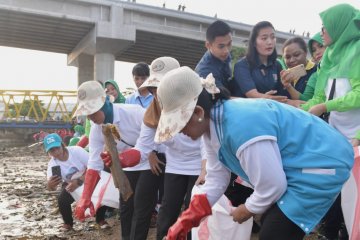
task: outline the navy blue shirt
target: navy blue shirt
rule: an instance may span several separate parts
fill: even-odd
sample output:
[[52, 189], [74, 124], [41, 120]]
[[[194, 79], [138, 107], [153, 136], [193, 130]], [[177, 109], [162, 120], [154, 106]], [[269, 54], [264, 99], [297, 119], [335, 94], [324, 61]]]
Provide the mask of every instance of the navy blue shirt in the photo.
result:
[[205, 78], [206, 78], [209, 73], [212, 73], [216, 81], [216, 85], [219, 87], [220, 86], [228, 88], [229, 86], [229, 80], [230, 80], [232, 76], [231, 69], [231, 58], [230, 54], [229, 57], [224, 61], [221, 60], [213, 56], [210, 52], [211, 51], [207, 51], [203, 56], [196, 66], [195, 70], [199, 75], [200, 77]]
[[282, 68], [278, 61], [270, 62], [266, 66], [258, 61], [257, 62], [256, 66], [251, 68], [245, 56], [235, 64], [234, 69], [234, 79], [236, 87], [232, 91], [232, 96], [245, 97], [245, 93], [251, 90], [256, 89], [260, 93], [266, 94], [265, 93], [271, 90], [277, 90], [277, 95], [288, 96], [287, 90], [284, 90], [280, 77], [280, 72]]
[[307, 74], [299, 79], [296, 83], [294, 87], [298, 92], [303, 93], [306, 87], [308, 81], [310, 77], [313, 73], [317, 71], [317, 65], [315, 65], [310, 69], [306, 70], [306, 72]]

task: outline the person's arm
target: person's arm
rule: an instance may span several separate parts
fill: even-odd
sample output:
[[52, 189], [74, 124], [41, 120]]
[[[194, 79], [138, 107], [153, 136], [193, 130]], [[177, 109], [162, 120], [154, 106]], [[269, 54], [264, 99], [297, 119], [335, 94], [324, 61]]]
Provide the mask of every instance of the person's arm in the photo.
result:
[[262, 214], [283, 195], [287, 188], [287, 182], [285, 173], [283, 169], [281, 157], [277, 143], [271, 140], [264, 140], [251, 144], [242, 151], [236, 154], [243, 169], [249, 178], [250, 183], [254, 186], [254, 191], [246, 201], [245, 206], [252, 214]]
[[156, 150], [156, 144], [154, 141], [155, 134], [156, 132], [156, 128], [151, 128], [142, 123], [141, 126], [140, 134], [136, 142], [134, 149], [138, 150], [141, 154], [141, 157], [140, 162], [144, 162], [148, 161], [149, 156], [153, 150]]
[[52, 172], [51, 168], [56, 165], [53, 160], [54, 159], [51, 159], [48, 164], [47, 171], [47, 182], [46, 186], [47, 190], [51, 191], [55, 191], [58, 185], [62, 182], [62, 178], [58, 176], [52, 176]]
[[315, 90], [316, 83], [317, 79], [317, 72], [314, 72], [310, 77], [307, 83], [306, 87], [304, 91], [299, 97], [300, 100], [307, 101], [313, 97]]
[[300, 99], [301, 93], [296, 90], [290, 83], [286, 88], [287, 91], [290, 95], [292, 100], [296, 100]]
[[264, 94], [263, 93], [259, 93], [256, 89], [253, 89], [245, 93], [245, 96], [248, 98], [261, 98], [270, 99], [281, 102], [285, 102], [287, 101], [287, 97], [286, 96], [282, 96], [276, 95], [274, 95], [278, 93], [277, 92], [276, 90], [272, 90]]
[[47, 181], [47, 189], [50, 191], [55, 191], [57, 187], [62, 181], [61, 177], [57, 176], [51, 176]]
[[[324, 103], [326, 100], [325, 89], [326, 83], [319, 81], [319, 74], [321, 73], [321, 69], [320, 68], [317, 72], [317, 76], [316, 77], [317, 79], [315, 85], [314, 94], [311, 99], [309, 99], [304, 105], [303, 103], [300, 107], [304, 110], [308, 112], [310, 108], [318, 104]], [[327, 80], [328, 79], [324, 80], [327, 81]]]
[[95, 170], [99, 172], [104, 169], [104, 165], [100, 155], [103, 150], [104, 146], [104, 139], [101, 128], [101, 125], [93, 124], [92, 123], [89, 139], [89, 157], [88, 164], [87, 168]]
[[240, 60], [239, 62], [235, 64], [234, 69], [234, 81], [235, 81], [237, 85], [245, 95], [248, 98], [262, 98], [271, 99], [282, 102], [286, 101], [287, 97], [285, 96], [277, 96], [274, 94], [278, 93], [274, 90], [268, 92], [264, 94], [257, 91], [256, 86], [253, 79], [251, 75], [250, 68], [246, 61], [244, 60]]
[[352, 88], [352, 90], [348, 92], [348, 93], [341, 97], [325, 102], [327, 112], [334, 111], [343, 112], [351, 110], [356, 108], [360, 108], [360, 79], [350, 79], [350, 83]]
[[206, 193], [207, 198], [211, 206], [215, 204], [225, 191], [229, 183], [231, 174], [229, 170], [218, 160], [216, 151], [212, 147], [210, 141], [204, 137], [204, 142], [206, 150], [207, 161], [206, 164], [206, 171], [207, 173], [205, 179], [205, 184], [201, 186], [202, 191]]

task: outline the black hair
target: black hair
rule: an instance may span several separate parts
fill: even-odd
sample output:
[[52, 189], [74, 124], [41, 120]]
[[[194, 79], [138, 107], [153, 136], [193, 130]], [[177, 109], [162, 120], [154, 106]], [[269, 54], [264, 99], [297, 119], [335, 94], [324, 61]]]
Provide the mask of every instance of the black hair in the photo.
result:
[[212, 42], [214, 41], [216, 37], [228, 35], [232, 31], [229, 25], [222, 21], [218, 20], [214, 22], [207, 28], [206, 35], [206, 40], [211, 43]]
[[132, 75], [135, 76], [147, 76], [147, 78], [150, 74], [150, 70], [148, 64], [147, 64], [143, 62], [140, 62], [138, 63], [133, 67], [132, 71]]
[[[205, 117], [208, 118], [210, 117], [210, 113], [211, 109], [216, 103], [217, 101], [221, 101], [230, 99], [230, 93], [226, 88], [222, 87], [218, 87], [220, 91], [221, 92], [213, 95], [207, 92], [206, 89], [203, 89], [198, 98], [197, 105], [203, 108], [205, 113]], [[214, 95], [214, 99], [213, 97]]]
[[287, 39], [284, 43], [282, 49], [283, 53], [284, 51], [284, 49], [289, 45], [294, 43], [298, 44], [301, 49], [306, 53], [307, 53], [307, 48], [306, 43], [303, 38], [299, 37], [292, 37], [294, 38]]
[[[275, 30], [273, 26], [270, 22], [266, 21], [262, 21], [260, 22], [259, 22], [255, 25], [254, 26], [250, 34], [249, 41], [248, 50], [247, 48], [246, 58], [252, 68], [256, 66], [257, 61], [258, 53], [256, 49], [256, 40], [259, 34], [260, 30], [266, 28], [270, 27]], [[276, 47], [275, 47], [273, 52], [268, 58], [268, 62], [272, 62], [276, 61], [277, 55]]]

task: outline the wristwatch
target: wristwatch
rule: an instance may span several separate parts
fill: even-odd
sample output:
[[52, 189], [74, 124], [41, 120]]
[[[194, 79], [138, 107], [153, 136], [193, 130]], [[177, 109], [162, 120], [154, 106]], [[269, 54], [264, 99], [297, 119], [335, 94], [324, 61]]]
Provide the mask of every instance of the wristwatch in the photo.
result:
[[78, 186], [81, 186], [83, 183], [83, 181], [79, 178], [78, 177], [77, 182]]

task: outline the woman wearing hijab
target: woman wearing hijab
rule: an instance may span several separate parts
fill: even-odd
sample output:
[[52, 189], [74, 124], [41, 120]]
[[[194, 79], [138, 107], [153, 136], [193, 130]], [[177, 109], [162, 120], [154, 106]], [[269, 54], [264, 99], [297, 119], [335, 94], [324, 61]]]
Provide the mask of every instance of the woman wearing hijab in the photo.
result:
[[306, 104], [300, 105], [303, 109], [308, 111], [313, 114], [319, 116], [325, 113], [330, 113], [329, 120], [329, 124], [334, 127], [350, 140], [355, 137], [356, 132], [360, 127], [360, 32], [358, 27], [356, 26], [355, 21], [360, 18], [359, 10], [348, 4], [339, 4], [326, 10], [320, 14], [323, 23], [322, 36], [324, 44], [327, 48], [321, 62], [321, 67], [317, 74], [317, 83], [314, 95]]
[[104, 83], [104, 86], [108, 95], [112, 95], [114, 98], [113, 104], [114, 103], [125, 103], [125, 98], [120, 91], [117, 82], [113, 80], [109, 80]]
[[282, 75], [282, 83], [286, 88], [290, 95], [292, 100], [302, 100], [297, 102], [294, 106], [299, 107], [299, 105], [312, 98], [314, 94], [314, 91], [317, 79], [317, 74], [314, 70], [320, 68], [320, 61], [326, 48], [323, 44], [321, 36], [319, 32], [310, 39], [308, 43], [308, 50], [312, 58], [312, 60], [316, 65], [312, 67], [313, 71], [311, 71], [310, 76], [308, 76], [309, 72], [307, 71], [308, 74], [301, 78], [306, 78], [306, 88], [300, 91], [288, 83], [291, 82], [291, 79], [285, 80]]

